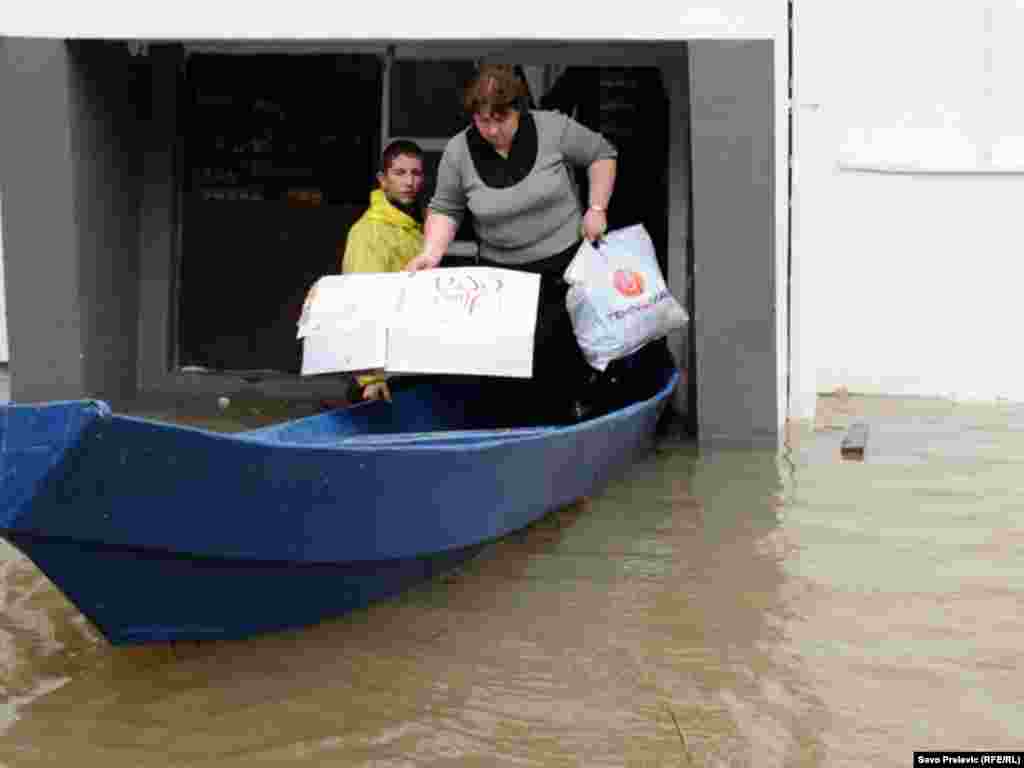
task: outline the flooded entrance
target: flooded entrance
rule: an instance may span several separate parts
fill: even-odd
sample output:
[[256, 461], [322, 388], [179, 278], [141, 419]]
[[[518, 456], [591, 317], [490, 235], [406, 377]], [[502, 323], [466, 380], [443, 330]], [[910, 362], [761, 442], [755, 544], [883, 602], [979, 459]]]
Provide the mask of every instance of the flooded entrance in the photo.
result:
[[[152, 766], [315, 765], [760, 766], [909, 765], [915, 749], [1020, 749], [1024, 706], [1018, 671], [1024, 664], [1024, 490], [1024, 406], [967, 406], [928, 400], [853, 399], [823, 403], [818, 429], [794, 435], [791, 448], [781, 453], [733, 450], [701, 455], [692, 445], [670, 441], [599, 495], [566, 508], [494, 544], [460, 571], [337, 621], [244, 641], [112, 649], [27, 560], [0, 543], [0, 765]], [[870, 426], [865, 461], [842, 461], [838, 445], [853, 418]], [[268, 593], [268, 603], [289, 597]]]

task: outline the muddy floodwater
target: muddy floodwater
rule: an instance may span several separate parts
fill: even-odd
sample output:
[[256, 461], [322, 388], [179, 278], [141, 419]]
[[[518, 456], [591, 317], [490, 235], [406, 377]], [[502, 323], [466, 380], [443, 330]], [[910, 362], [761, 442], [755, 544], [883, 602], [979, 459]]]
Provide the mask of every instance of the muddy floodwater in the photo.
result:
[[[30, 562], [0, 541], [0, 767], [46, 765], [113, 768], [153, 766], [910, 766], [914, 750], [1024, 749], [1024, 406], [871, 398], [821, 398], [816, 425], [793, 430], [783, 451], [702, 450], [672, 438], [607, 489], [492, 545], [462, 569], [387, 602], [311, 628], [243, 641], [112, 649]], [[855, 419], [869, 424], [864, 461], [842, 460], [839, 443]], [[231, 411], [202, 417], [216, 428], [230, 429], [239, 416]], [[288, 594], [266, 594], [268, 611]]]

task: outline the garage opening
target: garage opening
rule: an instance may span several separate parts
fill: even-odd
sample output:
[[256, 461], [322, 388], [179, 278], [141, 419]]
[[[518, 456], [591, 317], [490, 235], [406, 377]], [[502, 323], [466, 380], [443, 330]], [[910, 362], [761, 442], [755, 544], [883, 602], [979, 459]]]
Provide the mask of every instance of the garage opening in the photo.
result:
[[[177, 369], [298, 375], [301, 349], [295, 338], [295, 323], [308, 287], [321, 275], [339, 271], [347, 230], [367, 207], [382, 146], [396, 138], [411, 138], [426, 150], [427, 200], [432, 192], [437, 165], [447, 140], [468, 125], [459, 97], [482, 57], [436, 57], [429, 50], [402, 59], [388, 53], [192, 53], [186, 60], [179, 89], [179, 255], [175, 300]], [[618, 176], [609, 214], [610, 229], [643, 222], [654, 240], [664, 272], [680, 295], [679, 277], [689, 272], [669, 263], [690, 261], [684, 247], [669, 251], [670, 229], [685, 232], [689, 202], [686, 181], [671, 177], [687, 174], [689, 150], [686, 120], [672, 119], [672, 111], [687, 112], [685, 46], [677, 45], [678, 68], [621, 56], [593, 62], [564, 54], [571, 46], [545, 54], [526, 52], [516, 61], [535, 108], [560, 110], [607, 137], [619, 150]], [[472, 223], [468, 215], [444, 264], [472, 264], [476, 251]], [[577, 176], [582, 200], [587, 200], [587, 174]]]

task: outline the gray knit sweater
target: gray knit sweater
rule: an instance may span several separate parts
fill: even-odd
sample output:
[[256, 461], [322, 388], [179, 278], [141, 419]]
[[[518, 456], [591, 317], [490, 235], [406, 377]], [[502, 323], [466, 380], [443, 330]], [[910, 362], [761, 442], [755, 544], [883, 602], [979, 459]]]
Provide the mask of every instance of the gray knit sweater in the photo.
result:
[[467, 142], [466, 129], [449, 140], [440, 162], [435, 193], [429, 204], [432, 210], [450, 217], [460, 224], [466, 208], [471, 211], [480, 243], [480, 258], [508, 265], [524, 264], [551, 256], [567, 249], [580, 238], [581, 210], [567, 164], [586, 167], [598, 160], [617, 157], [617, 151], [605, 138], [559, 112], [533, 111], [537, 132], [537, 158], [530, 173], [518, 183], [506, 188], [489, 188], [477, 173]]

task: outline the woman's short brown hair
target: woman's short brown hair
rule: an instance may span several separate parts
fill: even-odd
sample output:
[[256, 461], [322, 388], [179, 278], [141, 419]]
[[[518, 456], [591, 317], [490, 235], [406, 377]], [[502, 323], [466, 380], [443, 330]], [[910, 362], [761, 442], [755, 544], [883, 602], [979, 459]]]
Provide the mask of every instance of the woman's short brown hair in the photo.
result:
[[520, 109], [528, 92], [526, 84], [516, 73], [513, 66], [498, 64], [483, 64], [476, 75], [466, 88], [463, 97], [463, 105], [467, 115], [472, 115], [483, 109], [487, 109], [499, 114], [505, 113], [513, 109]]

